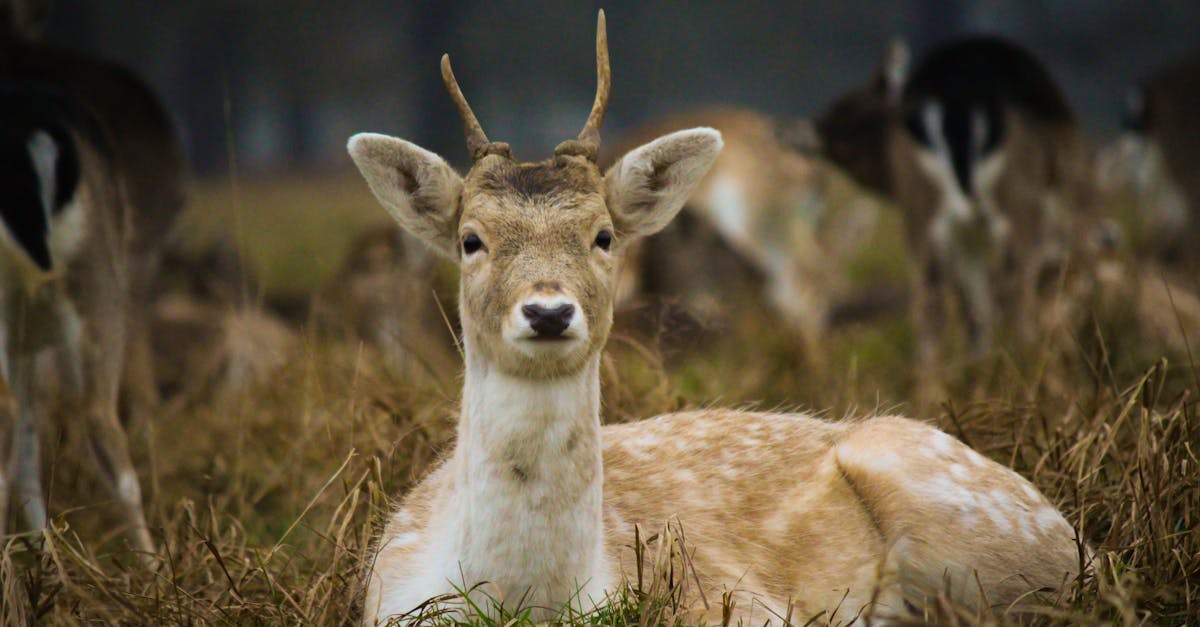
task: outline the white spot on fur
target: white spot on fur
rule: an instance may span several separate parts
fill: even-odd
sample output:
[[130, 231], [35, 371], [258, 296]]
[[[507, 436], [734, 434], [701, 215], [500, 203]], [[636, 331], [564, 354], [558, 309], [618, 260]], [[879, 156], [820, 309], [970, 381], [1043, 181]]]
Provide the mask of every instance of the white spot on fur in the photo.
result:
[[1059, 526], [1065, 525], [1065, 522], [1057, 510], [1049, 505], [1046, 505], [1039, 508], [1035, 516], [1035, 523], [1044, 531], [1050, 531]]
[[931, 444], [937, 452], [943, 455], [951, 455], [954, 451], [957, 442], [952, 436], [940, 431], [935, 431], [931, 438]]
[[1029, 541], [1035, 540], [1035, 536], [1033, 532], [1031, 521], [1027, 516], [1020, 516], [1016, 518], [1019, 534], [1025, 539]]
[[887, 473], [893, 473], [902, 470], [904, 466], [904, 460], [896, 452], [889, 450], [856, 453], [854, 463], [859, 464], [872, 472]]
[[953, 478], [958, 481], [965, 481], [968, 477], [968, 473], [965, 466], [959, 463], [954, 463], [949, 468], [950, 473]]
[[656, 448], [662, 444], [662, 439], [656, 434], [647, 432], [643, 432], [638, 435], [626, 441], [627, 446], [645, 450]]
[[397, 535], [392, 538], [391, 543], [398, 546], [405, 546], [417, 543], [420, 539], [420, 535], [415, 532], [406, 532]]
[[938, 474], [922, 483], [918, 483], [918, 490], [928, 499], [959, 510], [978, 508], [978, 496], [958, 482], [954, 480], [947, 474]]
[[983, 509], [984, 513], [996, 528], [1002, 533], [1008, 533], [1012, 531], [1013, 525], [1011, 513], [1011, 500], [1004, 494], [996, 490], [992, 490], [981, 500], [984, 500]]

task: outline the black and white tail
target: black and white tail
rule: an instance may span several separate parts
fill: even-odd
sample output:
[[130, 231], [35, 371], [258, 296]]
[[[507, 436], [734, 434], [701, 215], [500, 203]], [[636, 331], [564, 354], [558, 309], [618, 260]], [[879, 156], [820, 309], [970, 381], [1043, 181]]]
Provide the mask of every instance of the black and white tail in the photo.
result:
[[66, 254], [77, 245], [80, 217], [76, 201], [81, 181], [80, 155], [72, 133], [65, 123], [56, 99], [4, 88], [0, 92], [0, 118], [6, 121], [0, 131], [0, 186], [4, 189], [5, 201], [0, 204], [0, 215], [7, 238], [6, 245], [44, 272], [54, 269], [55, 257]]

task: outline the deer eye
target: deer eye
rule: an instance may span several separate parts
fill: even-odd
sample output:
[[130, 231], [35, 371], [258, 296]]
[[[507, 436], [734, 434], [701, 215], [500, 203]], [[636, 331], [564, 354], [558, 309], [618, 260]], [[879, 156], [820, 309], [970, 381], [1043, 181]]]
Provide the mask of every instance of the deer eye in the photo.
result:
[[594, 243], [595, 245], [605, 251], [609, 250], [611, 246], [613, 237], [611, 231], [607, 229], [602, 229], [596, 236]]
[[479, 236], [473, 233], [469, 233], [462, 238], [462, 250], [465, 255], [469, 255], [475, 253], [483, 248], [483, 243]]

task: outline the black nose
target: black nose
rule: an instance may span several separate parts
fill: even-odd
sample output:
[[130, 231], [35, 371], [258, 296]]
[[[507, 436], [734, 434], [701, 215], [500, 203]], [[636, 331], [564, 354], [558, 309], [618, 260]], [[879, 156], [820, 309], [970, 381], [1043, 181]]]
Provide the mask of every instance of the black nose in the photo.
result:
[[522, 306], [522, 312], [529, 322], [532, 329], [536, 332], [538, 337], [547, 338], [559, 337], [568, 328], [576, 307], [570, 304], [565, 304], [550, 308], [534, 304]]

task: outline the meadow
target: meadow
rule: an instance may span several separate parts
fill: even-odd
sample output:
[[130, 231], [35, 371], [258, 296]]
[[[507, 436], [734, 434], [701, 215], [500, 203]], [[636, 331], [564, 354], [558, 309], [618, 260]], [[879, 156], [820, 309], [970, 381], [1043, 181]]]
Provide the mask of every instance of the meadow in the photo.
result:
[[[147, 513], [160, 552], [150, 567], [127, 549], [114, 508], [94, 479], [69, 420], [56, 420], [43, 435], [51, 529], [11, 536], [0, 559], [0, 620], [5, 624], [343, 624], [357, 621], [372, 539], [393, 503], [452, 443], [459, 379], [453, 370], [413, 378], [396, 371], [376, 348], [348, 337], [322, 332], [302, 316], [295, 322], [298, 339], [271, 377], [232, 394], [168, 397], [155, 418], [130, 425], [132, 446], [146, 493]], [[619, 319], [603, 363], [604, 420], [627, 421], [688, 407], [721, 405], [812, 410], [836, 419], [896, 410], [931, 422], [1034, 481], [1097, 552], [1093, 575], [1074, 582], [1059, 598], [1045, 599], [1033, 621], [1042, 624], [1200, 624], [1200, 374], [1194, 354], [1200, 344], [1169, 292], [1166, 307], [1147, 304], [1136, 289], [1091, 303], [1032, 348], [1002, 340], [988, 358], [974, 362], [950, 353], [945, 403], [915, 407], [911, 328], [903, 308], [829, 331], [818, 367], [797, 351], [794, 339], [760, 307], [742, 307], [738, 315], [681, 341], [669, 324]], [[356, 174], [347, 173], [198, 183], [180, 232], [185, 249], [226, 233], [261, 278], [260, 303], [305, 302], [335, 275], [358, 230], [387, 221]], [[578, 623], [671, 624], [672, 609], [689, 598], [687, 555], [686, 527], [681, 540], [646, 553], [645, 577], [630, 583], [619, 605]], [[903, 283], [904, 250], [896, 245], [899, 217], [889, 209], [857, 267], [872, 277]], [[984, 616], [934, 598], [919, 621], [949, 624], [1006, 623], [1018, 619], [1002, 610]], [[821, 616], [790, 616], [790, 624], [820, 623]], [[1134, 274], [1133, 282], [1162, 280], [1153, 270]], [[450, 324], [439, 337], [412, 341], [450, 342]], [[518, 611], [507, 624], [523, 624]]]

